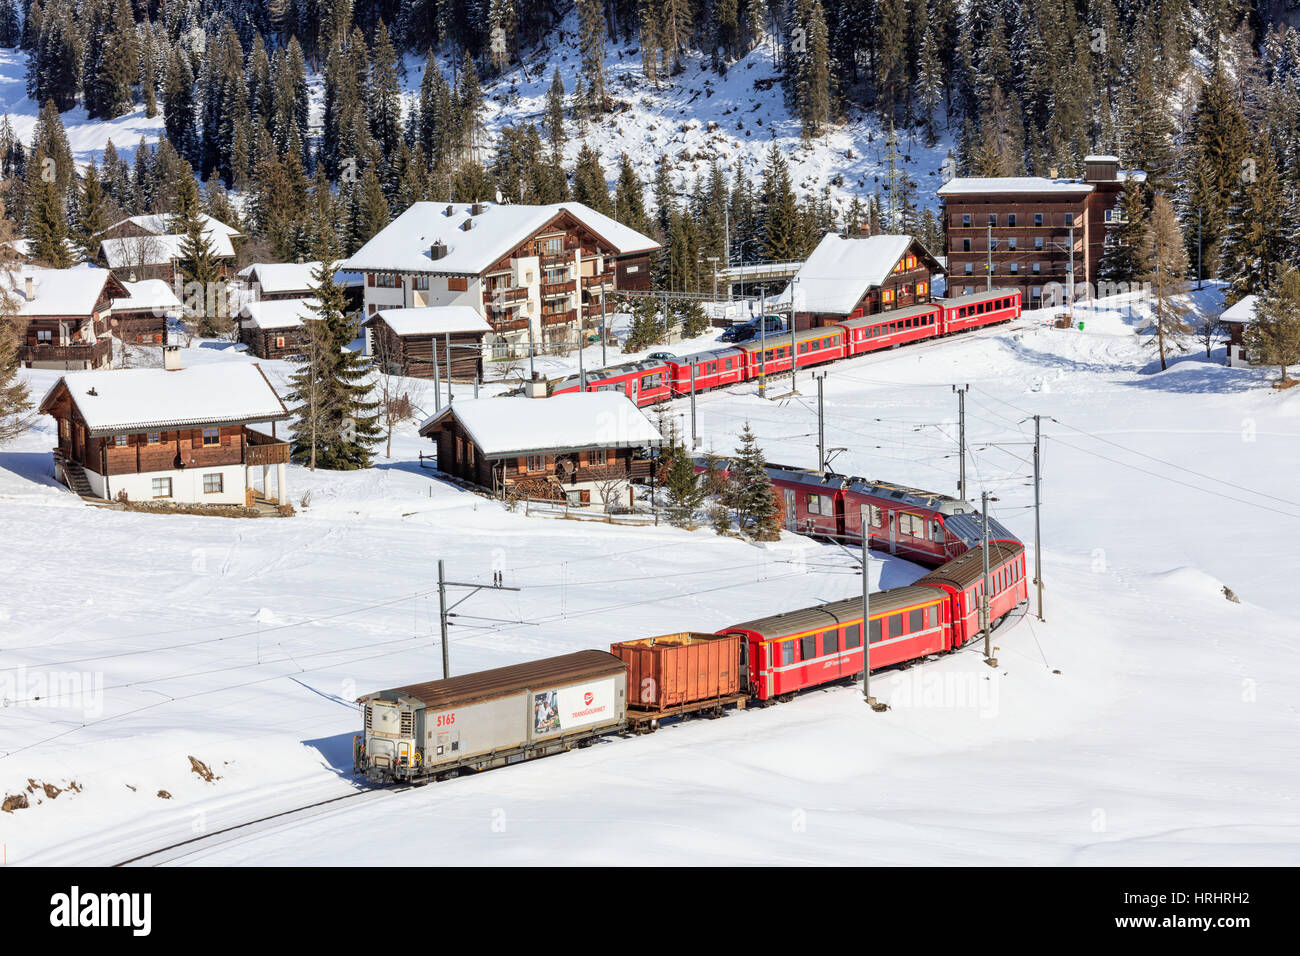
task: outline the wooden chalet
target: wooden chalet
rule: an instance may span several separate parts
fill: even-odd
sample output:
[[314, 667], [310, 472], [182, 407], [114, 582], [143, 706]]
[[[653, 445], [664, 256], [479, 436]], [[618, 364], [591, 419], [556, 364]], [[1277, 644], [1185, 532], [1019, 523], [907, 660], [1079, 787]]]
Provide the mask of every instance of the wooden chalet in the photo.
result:
[[789, 289], [794, 328], [800, 330], [819, 327], [852, 318], [909, 308], [930, 302], [933, 276], [944, 271], [936, 258], [913, 236], [887, 234], [863, 237], [842, 237], [833, 233], [825, 236], [795, 274]]
[[302, 351], [303, 322], [317, 316], [318, 300], [305, 298], [247, 302], [238, 312], [239, 338], [252, 354], [264, 359], [279, 359], [298, 354]]
[[[59, 479], [84, 497], [114, 500], [124, 494], [129, 500], [252, 506], [256, 500], [287, 502], [286, 468], [290, 444], [274, 437], [275, 423], [289, 418], [291, 414], [257, 365], [226, 363], [181, 370], [175, 367], [176, 347], [165, 348], [168, 368], [73, 372], [62, 376], [41, 401], [40, 411], [57, 420], [58, 445], [53, 453]], [[249, 427], [255, 423], [271, 423], [270, 435]], [[273, 494], [268, 484], [271, 467], [277, 469]]]
[[138, 282], [123, 282], [129, 297], [113, 301], [109, 324], [113, 334], [125, 344], [165, 346], [168, 340], [168, 322], [170, 318], [179, 318], [182, 313], [182, 305], [170, 286], [161, 280], [145, 280]]
[[421, 424], [419, 434], [436, 441], [439, 471], [490, 490], [495, 494], [589, 504], [609, 510], [631, 505], [630, 480], [636, 470], [634, 463], [643, 450], [663, 445], [662, 436], [642, 412], [620, 392], [587, 392], [557, 395], [549, 398], [509, 397], [456, 400]]
[[[173, 286], [179, 274], [177, 263], [184, 257], [184, 236], [178, 233], [174, 218], [163, 213], [130, 217], [120, 221], [97, 234], [100, 243], [99, 260], [122, 279], [133, 282], [149, 279], [159, 279]], [[204, 214], [205, 235], [219, 264], [222, 277], [229, 275], [235, 258], [234, 239], [240, 236], [238, 230]]]
[[109, 270], [87, 267], [54, 270], [24, 267], [5, 271], [1, 280], [14, 307], [13, 315], [3, 320], [17, 323], [20, 343], [18, 361], [25, 368], [68, 370], [88, 370], [108, 367], [112, 363], [113, 349], [110, 321], [113, 302], [130, 297], [127, 288]]
[[483, 377], [483, 339], [492, 333], [492, 328], [478, 312], [467, 306], [380, 310], [364, 322], [367, 354], [387, 370], [395, 374], [433, 380], [435, 358], [440, 377], [450, 377], [450, 381], [472, 381]]

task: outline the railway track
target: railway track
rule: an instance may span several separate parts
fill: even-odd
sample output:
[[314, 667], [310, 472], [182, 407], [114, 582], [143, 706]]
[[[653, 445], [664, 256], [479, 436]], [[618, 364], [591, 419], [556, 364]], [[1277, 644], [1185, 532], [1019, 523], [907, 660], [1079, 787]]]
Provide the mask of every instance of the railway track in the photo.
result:
[[288, 818], [308, 818], [325, 814], [338, 805], [353, 800], [364, 802], [386, 798], [412, 788], [405, 786], [382, 790], [372, 789], [360, 790], [270, 814], [225, 827], [136, 855], [110, 865], [115, 868], [138, 864], [154, 866], [178, 860], [207, 848], [232, 842], [242, 836], [277, 826], [273, 821], [284, 821]]

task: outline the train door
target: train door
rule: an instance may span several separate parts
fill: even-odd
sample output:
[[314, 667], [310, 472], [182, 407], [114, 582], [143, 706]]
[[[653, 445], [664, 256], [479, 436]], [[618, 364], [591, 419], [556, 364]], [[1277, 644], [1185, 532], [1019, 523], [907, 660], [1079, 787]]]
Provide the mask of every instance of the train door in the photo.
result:
[[783, 489], [786, 515], [786, 520], [785, 525], [787, 530], [797, 531], [797, 524], [798, 520], [797, 511], [797, 494], [795, 490], [787, 488]]
[[845, 541], [846, 525], [845, 504], [843, 494], [836, 494], [834, 499], [835, 523], [836, 533], [840, 542]]
[[886, 511], [887, 518], [889, 550], [891, 554], [897, 554], [897, 540], [896, 513], [893, 511]]

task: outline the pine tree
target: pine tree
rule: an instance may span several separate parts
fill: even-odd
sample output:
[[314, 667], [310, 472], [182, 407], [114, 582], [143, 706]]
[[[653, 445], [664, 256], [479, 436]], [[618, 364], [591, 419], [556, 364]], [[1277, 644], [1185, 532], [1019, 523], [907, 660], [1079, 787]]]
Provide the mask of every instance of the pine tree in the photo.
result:
[[766, 541], [779, 539], [778, 510], [770, 478], [766, 469], [766, 460], [747, 421], [737, 448], [729, 483], [728, 497], [741, 531], [747, 530], [757, 540]]
[[1286, 197], [1275, 159], [1271, 139], [1266, 132], [1254, 151], [1243, 161], [1228, 213], [1227, 224], [1221, 250], [1221, 277], [1230, 283], [1225, 298], [1229, 305], [1249, 294], [1257, 294], [1269, 287], [1285, 259], [1290, 243], [1290, 229], [1286, 217]]
[[1300, 363], [1300, 269], [1289, 265], [1258, 300], [1253, 321], [1247, 324], [1243, 333], [1243, 343], [1256, 363], [1279, 366], [1280, 382], [1286, 383], [1288, 366]]
[[1191, 330], [1185, 319], [1190, 309], [1173, 299], [1186, 290], [1187, 255], [1174, 211], [1168, 199], [1162, 195], [1155, 195], [1143, 245], [1143, 255], [1150, 263], [1149, 269], [1141, 278], [1149, 285], [1153, 312], [1150, 329], [1152, 333], [1151, 345], [1158, 353], [1162, 371], [1167, 369], [1167, 355], [1186, 350], [1185, 339]]
[[[1106, 237], [1100, 269], [1100, 279], [1106, 283], [1126, 287], [1148, 271], [1150, 266], [1143, 253], [1144, 238], [1147, 230], [1147, 191], [1139, 180], [1132, 178], [1126, 181], [1115, 209], [1116, 215], [1106, 229]], [[1108, 290], [1097, 294], [1102, 297], [1114, 293]]]
[[401, 86], [398, 74], [398, 58], [382, 20], [377, 27], [370, 60], [369, 98], [365, 106], [369, 115], [371, 132], [381, 156], [391, 159], [396, 156], [401, 140], [402, 127], [401, 106]]
[[15, 0], [0, 0], [0, 47], [11, 48], [19, 46], [22, 33], [22, 23]]
[[791, 50], [794, 96], [804, 138], [808, 139], [818, 136], [829, 119], [831, 110], [830, 75], [827, 28], [821, 0], [797, 0], [795, 13], [797, 42]]
[[77, 224], [75, 240], [85, 259], [90, 262], [95, 262], [98, 257], [100, 241], [97, 235], [111, 224], [108, 220], [107, 202], [96, 165], [92, 158], [88, 164], [81, 180], [77, 216]]
[[292, 454], [296, 460], [306, 460], [312, 469], [352, 470], [370, 467], [374, 446], [382, 439], [378, 403], [370, 399], [369, 362], [360, 351], [349, 348], [358, 331], [354, 320], [347, 315], [347, 297], [333, 279], [337, 242], [324, 227], [320, 230], [327, 246], [321, 250], [322, 262], [313, 274], [317, 307], [315, 317], [306, 321], [308, 346], [298, 370], [291, 375], [289, 401], [295, 405], [296, 420]]
[[552, 81], [547, 95], [545, 124], [548, 140], [551, 148], [552, 162], [558, 165], [562, 161], [566, 138], [564, 123], [565, 115], [565, 88], [557, 65], [554, 71]]
[[214, 249], [201, 208], [198, 184], [191, 175], [181, 177], [177, 183], [170, 230], [181, 237], [177, 267], [184, 284], [184, 301], [187, 312], [195, 324], [195, 331], [199, 336], [212, 337], [228, 334], [232, 326], [225, 291], [221, 264]]
[[580, 148], [574, 170], [571, 194], [574, 201], [583, 203], [599, 212], [608, 215], [612, 214], [612, 206], [604, 171], [597, 152], [584, 140]]
[[786, 160], [774, 144], [770, 150], [765, 168], [758, 208], [758, 233], [761, 240], [761, 256], [770, 262], [791, 261], [800, 257], [802, 244], [798, 232], [798, 209], [792, 187]]
[[163, 95], [164, 128], [167, 138], [182, 157], [193, 164], [199, 160], [199, 145], [196, 115], [195, 82], [188, 55], [174, 50], [169, 57], [164, 83]]
[[704, 500], [705, 491], [698, 476], [690, 453], [681, 440], [676, 428], [673, 424], [669, 429], [669, 445], [667, 452], [669, 463], [664, 482], [667, 502], [666, 511], [668, 520], [671, 525], [682, 528], [694, 528], [697, 512]]
[[112, 119], [129, 111], [132, 105], [133, 87], [139, 77], [140, 53], [130, 0], [114, 0], [111, 22], [105, 23], [106, 31], [93, 82], [94, 93], [89, 114], [91, 118]]

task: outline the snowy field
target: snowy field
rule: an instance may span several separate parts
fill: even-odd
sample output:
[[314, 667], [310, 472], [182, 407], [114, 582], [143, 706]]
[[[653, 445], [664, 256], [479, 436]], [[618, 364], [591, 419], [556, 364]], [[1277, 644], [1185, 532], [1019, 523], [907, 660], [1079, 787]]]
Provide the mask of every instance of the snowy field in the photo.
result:
[[[836, 469], [953, 493], [957, 476], [954, 383], [968, 383], [972, 498], [989, 489], [995, 516], [1032, 543], [1031, 414], [1044, 417], [1044, 624], [1030, 616], [994, 634], [999, 667], [988, 669], [975, 648], [872, 680], [889, 712], [872, 713], [853, 686], [807, 693], [788, 704], [662, 728], [659, 733], [403, 792], [382, 791], [221, 836], [154, 859], [195, 864], [540, 863], [783, 863], [1276, 864], [1300, 862], [1300, 768], [1295, 761], [1300, 683], [1293, 544], [1300, 513], [1300, 391], [1268, 388], [1274, 370], [1230, 369], [1193, 351], [1162, 374], [1132, 330], [1139, 319], [1124, 306], [1086, 313], [1083, 332], [1022, 323], [830, 366], [826, 387], [827, 436]], [[121, 513], [88, 506], [51, 480], [52, 421], [0, 451], [0, 795], [30, 791], [30, 808], [0, 814], [0, 843], [9, 864], [111, 863], [259, 817], [353, 792], [349, 763], [358, 694], [439, 675], [436, 559], [456, 581], [490, 581], [495, 570], [521, 591], [470, 597], [450, 630], [454, 674], [681, 629], [715, 630], [744, 619], [859, 593], [854, 555], [794, 535], [763, 547], [696, 531], [531, 518], [440, 482], [415, 459], [433, 448], [408, 424], [372, 470], [344, 475], [289, 468], [296, 518], [248, 520]], [[702, 445], [726, 453], [749, 420], [771, 460], [816, 465], [815, 387], [803, 376], [795, 397], [761, 400], [751, 385], [698, 398]], [[872, 588], [907, 584], [923, 569], [877, 554]], [[209, 343], [184, 351], [185, 363], [248, 361], [239, 348]], [[58, 376], [29, 372], [38, 399]], [[51, 680], [82, 695], [49, 702]], [[190, 768], [193, 756], [216, 774], [208, 783]], [[1206, 289], [1198, 305], [1217, 310], [1218, 293]], [[289, 369], [267, 362], [273, 381]]]

